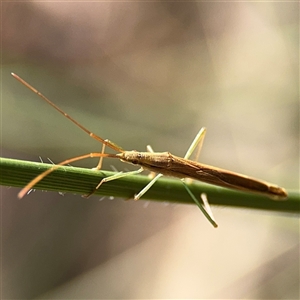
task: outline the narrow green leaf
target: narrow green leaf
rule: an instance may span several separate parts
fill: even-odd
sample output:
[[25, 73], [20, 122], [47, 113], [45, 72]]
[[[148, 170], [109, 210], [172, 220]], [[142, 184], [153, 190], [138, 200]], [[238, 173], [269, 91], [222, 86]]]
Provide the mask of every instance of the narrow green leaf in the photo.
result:
[[[275, 211], [298, 213], [300, 212], [300, 200], [299, 191], [288, 191], [289, 196], [286, 201], [275, 201], [263, 196], [252, 193], [240, 192], [193, 181], [189, 186], [195, 196], [205, 193], [207, 194], [210, 204], [216, 205], [242, 207]], [[67, 166], [62, 166], [46, 177], [35, 186], [35, 189], [52, 191], [67, 192], [78, 194], [87, 194], [92, 191], [95, 187], [103, 178], [113, 175], [113, 172], [105, 171], [94, 171], [89, 169]], [[52, 167], [52, 165], [43, 163], [33, 162], [4, 158], [0, 158], [0, 184], [4, 186], [24, 187], [31, 179]], [[182, 203], [195, 204], [187, 192], [180, 180], [166, 177], [159, 179], [147, 193], [141, 199], [160, 201], [166, 201], [176, 203]], [[142, 175], [130, 175], [125, 177], [105, 183], [101, 187], [95, 194], [100, 195], [104, 195], [130, 199], [144, 187], [150, 180], [148, 176]]]

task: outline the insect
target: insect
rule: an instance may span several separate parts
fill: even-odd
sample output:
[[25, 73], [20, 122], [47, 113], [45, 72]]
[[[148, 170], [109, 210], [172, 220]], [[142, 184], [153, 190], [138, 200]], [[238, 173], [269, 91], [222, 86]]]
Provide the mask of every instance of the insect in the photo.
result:
[[[285, 189], [273, 184], [237, 173], [200, 163], [189, 159], [192, 153], [197, 149], [197, 158], [201, 150], [206, 131], [203, 127], [198, 133], [183, 158], [175, 156], [169, 152], [154, 152], [150, 146], [147, 147], [148, 152], [128, 151], [124, 150], [116, 144], [93, 133], [79, 123], [52, 102], [45, 96], [16, 74], [12, 73], [12, 76], [23, 84], [71, 121], [94, 139], [102, 143], [102, 148], [101, 152], [94, 152], [66, 160], [39, 175], [31, 181], [19, 192], [18, 197], [21, 198], [36, 184], [46, 176], [60, 166], [64, 165], [87, 158], [99, 157], [99, 162], [95, 170], [100, 170], [102, 165], [102, 161], [104, 157], [117, 158], [124, 162], [140, 166], [138, 170], [124, 173], [119, 172], [102, 180], [91, 193], [84, 196], [88, 197], [104, 183], [113, 180], [130, 175], [137, 174], [146, 169], [157, 174], [139, 193], [134, 196], [135, 201], [140, 199], [162, 175], [180, 178], [183, 183], [185, 188], [194, 201], [214, 227], [218, 227], [213, 217], [205, 195], [200, 196], [204, 204], [201, 204], [191, 191], [188, 185], [184, 180], [186, 178], [197, 180], [223, 187], [233, 189], [257, 193], [265, 195], [274, 200], [283, 200], [287, 198], [287, 193]], [[118, 152], [115, 154], [105, 153], [106, 146]]]

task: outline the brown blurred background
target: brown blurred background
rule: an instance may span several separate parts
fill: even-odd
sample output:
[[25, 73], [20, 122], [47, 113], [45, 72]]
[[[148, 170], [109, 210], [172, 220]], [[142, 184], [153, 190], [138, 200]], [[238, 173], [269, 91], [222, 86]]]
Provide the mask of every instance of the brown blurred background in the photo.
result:
[[[129, 150], [144, 150], [148, 143], [157, 151], [169, 151], [182, 157], [201, 126], [209, 128], [200, 159], [205, 163], [258, 177], [288, 188], [299, 188], [299, 4], [295, 2], [229, 3], [176, 2], [2, 2], [2, 51], [1, 146], [2, 156], [37, 161], [50, 159], [55, 162], [100, 149], [101, 145], [90, 138], [10, 76], [10, 71], [20, 75], [89, 129]], [[67, 299], [140, 298], [299, 299], [299, 223], [297, 216], [221, 207], [212, 207], [220, 228], [214, 231], [195, 206], [147, 202], [125, 202], [120, 199], [92, 197], [88, 201], [79, 196], [37, 191], [19, 201], [16, 196], [19, 189], [2, 187], [2, 299]], [[103, 169], [127, 170], [132, 167], [107, 159]], [[91, 168], [98, 161], [84, 161], [75, 165]]]

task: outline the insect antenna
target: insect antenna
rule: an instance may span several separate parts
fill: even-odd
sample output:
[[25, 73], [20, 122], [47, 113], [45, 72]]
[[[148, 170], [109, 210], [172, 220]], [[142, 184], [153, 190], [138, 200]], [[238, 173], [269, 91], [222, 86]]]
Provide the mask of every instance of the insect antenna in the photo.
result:
[[40, 92], [20, 77], [17, 75], [13, 73], [11, 73], [12, 76], [24, 85], [29, 89], [40, 97], [55, 109], [81, 129], [94, 139], [104, 144], [112, 149], [117, 151], [120, 152], [124, 152], [124, 151], [121, 147], [110, 141], [106, 139], [103, 139], [97, 135], [93, 133], [70, 116], [57, 106], [45, 96]]

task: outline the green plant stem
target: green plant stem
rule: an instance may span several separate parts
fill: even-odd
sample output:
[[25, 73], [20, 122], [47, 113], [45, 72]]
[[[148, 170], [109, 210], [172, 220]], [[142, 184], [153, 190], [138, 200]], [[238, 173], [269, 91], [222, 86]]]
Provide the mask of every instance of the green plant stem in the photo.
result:
[[[286, 212], [296, 213], [300, 213], [300, 197], [298, 191], [288, 191], [289, 196], [287, 201], [275, 201], [263, 196], [252, 193], [240, 192], [193, 181], [189, 186], [194, 195], [207, 194], [210, 204], [226, 206], [230, 206]], [[64, 192], [70, 192], [76, 194], [87, 194], [93, 190], [102, 179], [115, 173], [106, 171], [94, 171], [89, 169], [67, 166], [62, 166], [50, 174], [37, 184], [33, 189]], [[52, 167], [52, 165], [43, 163], [33, 162], [4, 158], [0, 158], [0, 184], [6, 186], [23, 187], [36, 176], [40, 174], [44, 171]], [[187, 192], [180, 180], [166, 177], [162, 177], [153, 186], [141, 199], [160, 201], [165, 201], [177, 203], [195, 204]], [[131, 175], [105, 183], [94, 193], [97, 195], [105, 195], [130, 199], [146, 185], [150, 180], [148, 176], [140, 175]]]

